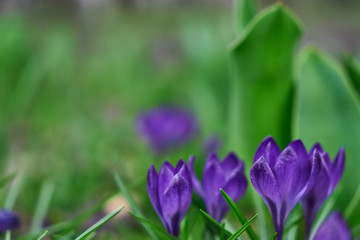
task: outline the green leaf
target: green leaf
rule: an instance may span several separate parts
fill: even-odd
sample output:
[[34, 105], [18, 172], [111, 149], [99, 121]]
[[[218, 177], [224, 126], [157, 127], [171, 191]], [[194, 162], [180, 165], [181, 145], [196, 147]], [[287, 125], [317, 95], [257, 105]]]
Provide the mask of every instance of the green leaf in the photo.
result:
[[254, 216], [248, 221], [237, 231], [231, 236], [227, 239], [230, 240], [236, 240], [250, 225], [252, 221], [254, 221], [257, 216], [257, 214]]
[[231, 46], [232, 65], [234, 76], [231, 90], [229, 136], [230, 148], [238, 150], [246, 161], [248, 167], [250, 166], [254, 152], [259, 144], [266, 136], [271, 135], [274, 137], [281, 147], [286, 146], [290, 139], [290, 127], [293, 72], [293, 67], [294, 52], [297, 46], [301, 36], [302, 30], [298, 21], [295, 17], [287, 8], [280, 4], [276, 4], [256, 15], [239, 37]]
[[227, 238], [231, 236], [232, 234], [223, 227], [223, 225], [219, 224], [217, 221], [204, 211], [202, 209], [198, 210], [201, 212], [212, 228], [213, 229], [215, 230], [218, 235], [222, 235], [226, 237]]
[[104, 224], [110, 220], [112, 218], [118, 214], [124, 207], [125, 206], [121, 206], [121, 207], [115, 210], [104, 217], [89, 228], [76, 238], [75, 240], [80, 240], [84, 239], [99, 228]]
[[353, 85], [359, 94], [360, 94], [360, 62], [352, 56], [348, 54], [346, 55], [344, 55], [343, 60], [344, 65], [348, 75]]
[[44, 238], [48, 232], [48, 230], [46, 230], [36, 239], [39, 240], [40, 240]]
[[[237, 150], [245, 161], [247, 169], [251, 168], [253, 154], [261, 141], [268, 135], [272, 135], [281, 147], [286, 146], [290, 140], [291, 129], [290, 125], [293, 88], [293, 65], [294, 53], [302, 34], [302, 28], [296, 17], [287, 8], [280, 4], [276, 4], [259, 13], [253, 18], [242, 32], [239, 37], [231, 46], [231, 54], [233, 75], [230, 92], [228, 141], [230, 150]], [[256, 212], [260, 213], [258, 221], [261, 232], [261, 239], [267, 239], [266, 221], [262, 202], [253, 189], [252, 194], [256, 207]]]
[[189, 221], [187, 216], [186, 215], [182, 221], [181, 226], [181, 233], [182, 233], [181, 235], [183, 240], [187, 240], [189, 239], [190, 231]]
[[[141, 212], [137, 206], [137, 205], [131, 196], [122, 180], [118, 174], [114, 172], [114, 179], [120, 191], [124, 196], [130, 206], [131, 210], [138, 216], [144, 218], [143, 214]], [[145, 224], [141, 224], [152, 239], [158, 239], [156, 235], [152, 230], [152, 229]]]
[[343, 208], [347, 205], [358, 185], [353, 183], [360, 183], [360, 165], [358, 164], [360, 157], [360, 150], [359, 146], [360, 138], [360, 108], [359, 99], [341, 65], [332, 57], [313, 46], [308, 46], [302, 50], [297, 63], [297, 89], [296, 102], [294, 114], [294, 138], [301, 138], [304, 142], [308, 149], [316, 142], [320, 142], [325, 150], [333, 159], [341, 146], [345, 146], [346, 158], [345, 170], [341, 182], [344, 188], [343, 193], [339, 195], [338, 203], [341, 203]]
[[234, 2], [235, 6], [236, 14], [235, 12], [236, 18], [236, 32], [240, 33], [245, 29], [248, 24], [253, 18], [256, 15], [258, 7], [256, 2], [254, 1], [256, 0], [235, 0]]
[[[225, 200], [234, 214], [242, 225], [244, 225], [247, 221], [246, 219], [239, 209], [236, 204], [228, 195], [223, 189], [220, 189], [220, 191]], [[250, 238], [254, 240], [259, 239], [257, 235], [255, 233], [253, 229], [252, 229], [250, 225], [246, 230]]]
[[276, 240], [277, 234], [277, 232], [275, 232], [271, 238], [270, 240]]
[[9, 230], [7, 230], [5, 236], [5, 240], [11, 240], [11, 231]]
[[176, 238], [165, 231], [164, 230], [148, 220], [140, 216], [135, 215], [134, 213], [128, 212], [131, 215], [137, 219], [137, 220], [146, 225], [148, 225], [153, 229], [157, 231], [159, 233], [164, 237], [166, 237], [166, 239], [170, 239], [174, 240], [178, 239]]
[[0, 188], [2, 188], [9, 183], [13, 181], [16, 177], [16, 173], [11, 173], [9, 174], [8, 174], [0, 179]]

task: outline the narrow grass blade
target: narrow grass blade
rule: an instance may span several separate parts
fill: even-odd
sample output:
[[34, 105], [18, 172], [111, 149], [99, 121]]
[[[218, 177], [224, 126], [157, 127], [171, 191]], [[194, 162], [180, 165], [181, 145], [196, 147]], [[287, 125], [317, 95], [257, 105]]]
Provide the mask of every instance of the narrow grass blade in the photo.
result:
[[176, 238], [165, 231], [160, 227], [159, 227], [150, 221], [140, 216], [138, 216], [131, 212], [127, 212], [143, 224], [150, 226], [151, 228], [155, 230], [167, 239], [175, 240], [178, 238]]
[[213, 218], [207, 213], [201, 209], [199, 210], [203, 215], [212, 225], [212, 226], [216, 227], [217, 231], [219, 234], [220, 236], [221, 234], [222, 230], [223, 231], [223, 235], [227, 238], [231, 236], [232, 234], [228, 231], [220, 224]]
[[[220, 191], [225, 200], [241, 224], [244, 225], [247, 221], [246, 219], [239, 209], [236, 204], [228, 195], [223, 189], [220, 189]], [[258, 240], [259, 238], [255, 233], [251, 226], [250, 226], [246, 229], [248, 236], [249, 234], [250, 239], [254, 240]]]
[[270, 240], [276, 240], [277, 234], [277, 232], [275, 232], [271, 238]]
[[254, 221], [257, 216], [257, 214], [255, 215], [248, 221], [237, 231], [231, 236], [227, 239], [230, 240], [236, 240], [250, 225], [252, 221]]
[[6, 231], [5, 240], [11, 240], [11, 231], [9, 230]]
[[33, 233], [38, 232], [42, 229], [42, 225], [46, 216], [47, 211], [50, 204], [54, 189], [54, 183], [46, 181], [47, 182], [44, 182], [42, 186], [37, 204], [33, 218], [31, 227], [30, 229], [30, 233]]
[[[135, 202], [128, 191], [125, 185], [118, 174], [114, 172], [114, 178], [115, 182], [119, 189], [122, 194], [123, 194], [127, 201], [130, 206], [131, 210], [138, 216], [144, 218], [143, 214], [141, 212], [137, 206]], [[153, 233], [152, 229], [145, 224], [142, 224], [144, 228], [152, 239], [158, 239], [158, 238], [154, 232]]]
[[93, 225], [76, 238], [75, 240], [80, 240], [84, 239], [99, 228], [108, 221], [120, 212], [124, 207], [125, 206], [121, 206], [121, 207], [117, 209], [110, 213], [100, 220]]
[[22, 186], [23, 175], [21, 174], [19, 174], [19, 177], [14, 180], [11, 185], [9, 193], [5, 201], [4, 208], [11, 210], [15, 204], [17, 198], [19, 194], [20, 190]]
[[358, 187], [355, 194], [354, 195], [354, 196], [348, 205], [348, 206], [345, 211], [344, 214], [346, 218], [347, 219], [351, 218], [349, 217], [356, 211], [354, 211], [357, 205], [359, 204], [360, 200], [360, 186], [358, 186]]
[[0, 188], [2, 188], [6, 185], [12, 181], [16, 178], [16, 173], [11, 173], [5, 176], [0, 179]]
[[48, 230], [46, 230], [36, 239], [39, 240], [40, 240], [44, 238], [48, 232]]

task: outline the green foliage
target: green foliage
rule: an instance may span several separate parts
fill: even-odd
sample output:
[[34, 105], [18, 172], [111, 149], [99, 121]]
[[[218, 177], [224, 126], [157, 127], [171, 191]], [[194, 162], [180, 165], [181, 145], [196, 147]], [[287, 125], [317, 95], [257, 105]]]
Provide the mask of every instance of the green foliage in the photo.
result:
[[124, 207], [125, 206], [122, 206], [107, 215], [93, 225], [77, 237], [76, 236], [75, 240], [80, 240], [87, 239], [87, 237], [91, 234], [92, 234], [99, 228], [104, 224], [107, 222], [121, 211]]
[[275, 5], [259, 13], [247, 26], [239, 37], [231, 46], [232, 65], [234, 76], [233, 80], [230, 105], [229, 130], [230, 138], [229, 140], [230, 148], [239, 152], [246, 161], [249, 166], [256, 147], [262, 139], [269, 135], [273, 136], [282, 147], [290, 141], [291, 100], [292, 96], [292, 80], [293, 82], [292, 69], [294, 52], [300, 39], [302, 30], [300, 25], [293, 15], [287, 8], [280, 4]]
[[308, 148], [316, 142], [320, 142], [333, 158], [341, 146], [345, 146], [346, 156], [346, 162], [345, 171], [341, 182], [344, 192], [338, 197], [343, 206], [347, 205], [353, 194], [356, 190], [357, 186], [354, 182], [360, 182], [359, 168], [358, 159], [360, 159], [360, 150], [358, 146], [360, 139], [360, 112], [359, 97], [355, 92], [341, 65], [334, 59], [327, 54], [313, 46], [309, 46], [301, 51], [297, 65], [297, 90], [294, 115], [294, 138], [301, 138]]
[[227, 239], [230, 240], [236, 240], [250, 225], [252, 221], [254, 221], [257, 216], [257, 214], [254, 216], [248, 221], [238, 230], [231, 236]]
[[219, 223], [207, 213], [204, 211], [200, 209], [199, 211], [201, 212], [204, 217], [204, 218], [209, 229], [215, 234], [219, 236], [225, 236], [223, 237], [228, 238], [233, 235], [227, 230], [224, 227], [224, 226]]

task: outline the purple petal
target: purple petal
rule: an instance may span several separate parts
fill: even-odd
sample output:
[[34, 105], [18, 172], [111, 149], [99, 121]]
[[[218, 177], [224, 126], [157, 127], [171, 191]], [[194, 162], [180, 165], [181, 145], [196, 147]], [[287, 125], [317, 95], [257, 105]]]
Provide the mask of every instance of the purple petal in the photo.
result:
[[154, 209], [160, 218], [162, 218], [161, 208], [160, 205], [158, 191], [158, 176], [155, 168], [154, 165], [151, 165], [147, 176], [147, 189], [149, 196], [151, 202], [154, 208]]
[[322, 165], [322, 160], [320, 155], [318, 151], [316, 150], [315, 149], [313, 156], [310, 157], [311, 165], [312, 166], [309, 178], [303, 190], [299, 192], [298, 196], [299, 200], [303, 195], [305, 195], [310, 191], [316, 183], [319, 177], [321, 171]]
[[180, 165], [181, 167], [178, 172], [188, 183], [191, 189], [192, 187], [192, 183], [191, 174], [187, 165], [188, 164], [182, 163], [184, 164]]
[[12, 212], [8, 210], [4, 209], [0, 209], [0, 232], [5, 232], [5, 231], [17, 228], [20, 226], [20, 221], [19, 217]]
[[304, 171], [303, 175], [308, 175], [305, 177], [308, 177], [310, 173], [311, 165], [310, 167], [309, 155], [308, 155], [305, 147], [302, 141], [298, 139], [290, 143], [288, 146], [292, 148], [296, 153], [298, 157], [302, 171]]
[[240, 168], [244, 168], [244, 163], [238, 159], [238, 158], [235, 153], [231, 152], [225, 157], [224, 161], [220, 164], [224, 172], [225, 176], [226, 176], [232, 173], [235, 169]]
[[334, 212], [328, 217], [325, 220], [319, 227], [316, 232], [313, 239], [316, 240], [350, 240], [352, 239], [351, 232], [345, 220], [342, 215], [338, 212]]
[[291, 204], [286, 207], [292, 208], [296, 202], [294, 203], [296, 196], [300, 190], [304, 187], [306, 183], [305, 181], [301, 181], [302, 179], [301, 175], [302, 173], [299, 160], [295, 152], [291, 147], [286, 147], [280, 155], [274, 167], [274, 171], [281, 193], [283, 200]]
[[309, 153], [310, 158], [312, 156], [313, 156], [315, 149], [320, 153], [324, 152], [322, 147], [320, 143], [318, 143], [318, 142], [314, 144], [311, 149]]
[[331, 167], [331, 172], [332, 176], [331, 183], [331, 192], [335, 189], [343, 174], [345, 165], [345, 152], [343, 146], [339, 151], [336, 157], [335, 158], [333, 163]]
[[178, 237], [180, 224], [182, 220], [189, 208], [191, 204], [192, 196], [192, 190], [188, 183], [180, 174], [176, 174], [165, 191], [163, 197], [162, 204], [162, 208], [164, 219], [166, 223], [166, 227], [169, 233], [173, 234], [173, 235]]
[[[245, 176], [243, 171], [239, 169], [238, 171], [234, 172], [233, 176], [230, 178], [223, 188], [223, 189], [231, 198], [234, 202], [236, 202], [242, 197], [245, 192], [247, 188], [247, 180]], [[223, 198], [221, 195], [220, 197], [223, 199]]]
[[188, 168], [191, 176], [191, 180], [193, 188], [198, 195], [202, 198], [204, 198], [204, 196], [203, 189], [202, 189], [200, 181], [197, 178], [195, 172], [194, 165], [195, 157], [193, 156], [192, 155], [189, 159], [188, 164]]
[[263, 156], [260, 159], [256, 161], [250, 171], [250, 178], [253, 185], [256, 191], [264, 198], [265, 202], [269, 201], [267, 199], [271, 200], [272, 202], [280, 204], [281, 200], [281, 196], [279, 187], [275, 177], [269, 165], [265, 160]]
[[220, 194], [220, 189], [225, 182], [225, 178], [224, 173], [218, 161], [210, 161], [212, 162], [208, 164], [204, 170], [203, 177], [203, 186], [205, 198], [204, 200], [206, 204], [208, 212], [212, 217], [216, 212], [216, 210], [218, 201], [218, 197]]
[[260, 143], [260, 144], [255, 153], [254, 159], [254, 163], [255, 162], [263, 156], [268, 163], [269, 163], [270, 167], [273, 167], [275, 163], [277, 158], [280, 154], [281, 151], [280, 150], [277, 144], [274, 139], [270, 136], [266, 138]]
[[208, 138], [205, 142], [203, 146], [203, 151], [205, 154], [216, 153], [220, 148], [222, 144], [220, 139], [218, 135], [212, 135], [212, 136]]
[[174, 176], [175, 175], [174, 172], [175, 171], [171, 164], [168, 162], [164, 162], [164, 163], [161, 167], [158, 177], [158, 194], [160, 201], [160, 205], [162, 205], [161, 202], [161, 200], [166, 188], [167, 188], [170, 182]]

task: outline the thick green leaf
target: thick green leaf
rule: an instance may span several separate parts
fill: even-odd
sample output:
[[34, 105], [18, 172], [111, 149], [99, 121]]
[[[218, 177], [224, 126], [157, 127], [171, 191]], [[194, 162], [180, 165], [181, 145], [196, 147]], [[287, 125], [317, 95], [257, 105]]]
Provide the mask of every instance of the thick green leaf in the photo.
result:
[[80, 235], [76, 238], [74, 239], [76, 240], [80, 240], [88, 238], [86, 237], [88, 236], [94, 232], [104, 224], [110, 220], [112, 218], [118, 214], [124, 207], [125, 206], [121, 206], [121, 207], [117, 209], [110, 213], [94, 224]]
[[360, 108], [358, 96], [353, 88], [342, 67], [336, 60], [313, 46], [308, 46], [301, 52], [297, 66], [297, 87], [296, 102], [294, 114], [294, 138], [301, 138], [308, 148], [316, 142], [320, 142], [333, 159], [341, 146], [345, 146], [346, 158], [346, 164], [342, 182], [344, 189], [343, 193], [339, 195], [339, 201], [344, 205], [348, 203], [355, 191], [360, 181], [360, 167], [359, 163], [360, 155], [360, 150], [359, 146], [360, 138]]
[[155, 230], [159, 233], [164, 237], [167, 239], [176, 240], [176, 238], [165, 231], [161, 228], [156, 225], [150, 221], [142, 217], [135, 215], [134, 213], [128, 212], [128, 213], [134, 217], [143, 224], [148, 225], [152, 228], [151, 229]]
[[222, 235], [226, 238], [229, 238], [232, 234], [224, 228], [225, 227], [217, 222], [217, 221], [204, 211], [200, 209], [199, 211], [203, 214], [204, 218], [207, 220], [208, 226], [210, 226], [219, 236]]
[[236, 14], [235, 12], [236, 18], [236, 32], [241, 33], [256, 14], [258, 10], [257, 11], [258, 8], [257, 3], [253, 0], [235, 0], [234, 2], [235, 6]]
[[257, 216], [257, 214], [254, 216], [248, 221], [237, 231], [231, 236], [227, 239], [230, 240], [236, 240], [250, 225], [252, 221], [254, 221]]
[[280, 4], [276, 4], [258, 14], [246, 27], [236, 42], [231, 45], [231, 52], [234, 74], [230, 104], [230, 121], [229, 136], [230, 148], [239, 152], [249, 165], [256, 149], [262, 139], [269, 135], [273, 136], [281, 146], [285, 146], [289, 142], [290, 138], [291, 99], [292, 95], [292, 71], [294, 52], [298, 44], [302, 31], [299, 23], [294, 16], [287, 8]]
[[345, 55], [343, 58], [344, 65], [348, 75], [358, 93], [360, 94], [360, 62], [352, 56], [350, 55]]
[[[220, 189], [220, 191], [222, 195], [226, 201], [232, 211], [242, 225], [244, 225], [247, 221], [246, 219], [239, 209], [236, 204], [228, 195], [223, 189]], [[246, 230], [250, 238], [254, 240], [259, 239], [258, 237], [250, 226], [246, 229]]]

